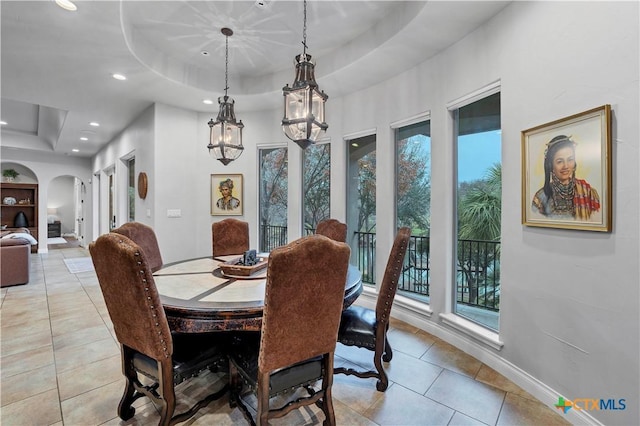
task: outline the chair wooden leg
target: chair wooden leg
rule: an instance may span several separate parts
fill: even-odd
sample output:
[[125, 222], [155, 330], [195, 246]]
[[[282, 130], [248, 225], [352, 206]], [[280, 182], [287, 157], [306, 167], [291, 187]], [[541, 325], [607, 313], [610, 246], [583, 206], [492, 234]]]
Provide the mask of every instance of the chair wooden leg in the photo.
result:
[[378, 373], [379, 379], [376, 384], [376, 388], [378, 391], [383, 392], [387, 389], [388, 385], [388, 378], [382, 364], [383, 352], [383, 348], [376, 348], [376, 350], [374, 353], [374, 364]]
[[322, 399], [322, 410], [325, 415], [325, 419], [323, 423], [324, 426], [336, 426], [335, 414], [332, 399], [332, 392], [330, 387], [325, 392], [324, 396]]
[[325, 355], [324, 360], [324, 369], [325, 373], [323, 377], [322, 384], [323, 393], [322, 402], [322, 410], [325, 415], [325, 419], [323, 423], [324, 426], [335, 426], [336, 424], [334, 408], [332, 399], [333, 369], [333, 353], [329, 355]]
[[164, 364], [159, 364], [159, 379], [160, 383], [159, 390], [162, 405], [160, 410], [161, 418], [159, 425], [166, 426], [172, 425], [172, 418], [175, 410], [176, 402], [173, 380], [173, 373], [170, 363]]
[[126, 376], [126, 383], [124, 393], [119, 403], [118, 410], [118, 415], [122, 420], [126, 421], [132, 418], [135, 414], [135, 409], [131, 404], [138, 398], [134, 398], [135, 388], [132, 379]]
[[269, 410], [269, 374], [263, 374], [265, 373], [259, 375], [257, 384], [258, 388], [257, 397], [258, 400], [257, 405], [257, 409], [256, 422], [257, 426], [268, 426]]
[[124, 346], [121, 346], [122, 370], [126, 380], [125, 389], [122, 397], [119, 403], [118, 410], [118, 416], [124, 421], [131, 419], [135, 414], [135, 408], [131, 406], [137, 398], [135, 389], [135, 383], [138, 381], [137, 374], [133, 368], [131, 359], [132, 357], [132, 351], [128, 348]]
[[386, 362], [390, 362], [391, 361], [393, 356], [393, 352], [390, 344], [385, 334], [385, 348], [384, 350], [382, 359]]

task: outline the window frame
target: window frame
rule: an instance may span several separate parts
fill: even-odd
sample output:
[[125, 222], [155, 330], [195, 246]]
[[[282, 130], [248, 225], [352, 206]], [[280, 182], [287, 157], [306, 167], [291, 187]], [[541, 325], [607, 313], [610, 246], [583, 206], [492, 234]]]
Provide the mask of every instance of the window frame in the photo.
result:
[[453, 151], [451, 173], [451, 190], [453, 194], [452, 199], [452, 210], [454, 221], [450, 236], [452, 239], [449, 268], [451, 272], [447, 275], [451, 278], [446, 281], [447, 290], [443, 313], [438, 314], [443, 323], [477, 339], [500, 351], [504, 344], [499, 337], [499, 330], [494, 330], [466, 318], [456, 313], [455, 306], [457, 302], [456, 293], [457, 256], [458, 244], [458, 228], [457, 224], [458, 210], [458, 155], [457, 148], [458, 134], [455, 117], [455, 113], [459, 109], [497, 93], [502, 92], [501, 81], [497, 80], [446, 104], [450, 129], [452, 129], [451, 140]]
[[[401, 129], [412, 126], [417, 124], [426, 123], [431, 127], [431, 111], [427, 111], [406, 119], [397, 121], [390, 124], [393, 136], [394, 156], [394, 199], [396, 207], [394, 211], [394, 232], [398, 227], [398, 211], [397, 207], [399, 203], [398, 200], [398, 186], [399, 170], [398, 165], [399, 157], [398, 146], [400, 141], [399, 137], [399, 133]], [[430, 304], [430, 296], [426, 295], [414, 294], [408, 291], [403, 290], [399, 288], [397, 295], [427, 306]], [[432, 138], [429, 134], [429, 178], [431, 180], [431, 154]], [[408, 262], [407, 257], [404, 262]]]

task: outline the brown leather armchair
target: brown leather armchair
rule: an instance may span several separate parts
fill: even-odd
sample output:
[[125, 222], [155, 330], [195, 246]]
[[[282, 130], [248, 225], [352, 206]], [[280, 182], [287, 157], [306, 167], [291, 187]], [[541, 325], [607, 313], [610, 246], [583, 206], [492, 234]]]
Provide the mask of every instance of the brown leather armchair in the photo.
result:
[[250, 249], [249, 236], [249, 226], [247, 222], [232, 218], [228, 218], [221, 221], [212, 223], [212, 253], [214, 257], [228, 255], [241, 254]]
[[[208, 369], [215, 371], [226, 366], [226, 357], [222, 349], [227, 345], [209, 334], [177, 334], [170, 331], [146, 254], [139, 245], [123, 235], [111, 232], [100, 237], [88, 246], [117, 340], [121, 343], [122, 369], [127, 382], [118, 409], [119, 418], [126, 421], [135, 415], [135, 409], [132, 405], [135, 400], [146, 395], [160, 407], [160, 425], [172, 425], [190, 418], [202, 407], [227, 393], [228, 384], [203, 399], [181, 414], [175, 416], [176, 398], [174, 386]], [[146, 376], [150, 380], [141, 379], [140, 375]]]
[[163, 266], [163, 262], [156, 235], [154, 231], [150, 226], [137, 222], [129, 222], [111, 231], [123, 235], [127, 237], [139, 245], [145, 253], [149, 263], [152, 272], [155, 272]]
[[344, 345], [360, 347], [374, 352], [373, 359], [376, 370], [364, 371], [341, 367], [334, 370], [336, 374], [354, 375], [360, 378], [369, 378], [374, 377], [378, 379], [376, 386], [377, 390], [383, 392], [388, 388], [388, 378], [381, 363], [391, 361], [393, 355], [391, 347], [387, 338], [387, 332], [389, 325], [390, 313], [397, 288], [399, 278], [403, 270], [403, 264], [411, 234], [410, 228], [404, 227], [399, 229], [389, 256], [377, 300], [375, 311], [361, 306], [352, 305], [343, 312], [338, 337], [338, 341]]
[[[239, 333], [229, 355], [231, 393], [230, 402], [232, 406], [238, 405], [249, 422], [253, 424], [268, 425], [268, 419], [281, 417], [293, 410], [305, 405], [318, 404], [326, 416], [324, 425], [336, 425], [332, 400], [333, 362], [350, 252], [347, 245], [320, 235], [311, 235], [271, 251], [269, 261], [261, 333]], [[287, 390], [304, 387], [309, 393], [309, 397], [301, 397], [277, 407], [270, 407], [270, 398]], [[241, 397], [243, 383], [258, 396], [257, 413], [255, 422]], [[319, 379], [323, 380], [321, 388], [317, 391], [310, 386]], [[278, 405], [274, 399], [271, 405]]]
[[324, 235], [334, 240], [341, 242], [346, 242], [347, 230], [347, 225], [335, 219], [325, 219], [317, 224], [316, 230], [316, 234]]

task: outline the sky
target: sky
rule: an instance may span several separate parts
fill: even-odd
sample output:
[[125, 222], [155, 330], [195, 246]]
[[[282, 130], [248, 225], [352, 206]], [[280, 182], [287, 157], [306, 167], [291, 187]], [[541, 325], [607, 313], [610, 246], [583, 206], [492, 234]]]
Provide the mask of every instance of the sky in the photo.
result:
[[472, 134], [458, 137], [458, 182], [466, 182], [484, 178], [489, 168], [496, 163], [501, 163], [501, 135], [500, 131], [491, 131], [487, 132]]

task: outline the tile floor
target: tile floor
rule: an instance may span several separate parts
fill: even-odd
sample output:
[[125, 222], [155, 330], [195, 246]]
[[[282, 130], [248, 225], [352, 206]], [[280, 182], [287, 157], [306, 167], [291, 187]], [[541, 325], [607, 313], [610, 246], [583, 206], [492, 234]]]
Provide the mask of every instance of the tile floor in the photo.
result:
[[[136, 416], [127, 422], [121, 422], [116, 413], [124, 382], [121, 375], [119, 349], [94, 272], [70, 274], [62, 259], [89, 255], [85, 249], [77, 247], [52, 250], [47, 254], [32, 254], [31, 280], [28, 285], [1, 289], [1, 330], [1, 397], [0, 420], [1, 425], [156, 425], [159, 418], [156, 408], [144, 398], [136, 401]], [[561, 414], [546, 406], [493, 370], [438, 338], [399, 321], [393, 321], [389, 336], [394, 349], [394, 358], [387, 368], [391, 383], [386, 393], [376, 392], [374, 379], [358, 379], [352, 376], [335, 375], [333, 390], [336, 417], [338, 425], [541, 425], [568, 424]], [[184, 424], [199, 425], [221, 425], [246, 424], [238, 409], [229, 409], [227, 397], [212, 403]], [[192, 402], [204, 391], [197, 385], [221, 386], [224, 377], [208, 373], [177, 387], [178, 402]], [[324, 417], [317, 407], [297, 410], [271, 424], [278, 425], [298, 425], [321, 424]], [[351, 362], [370, 365], [371, 352], [337, 345], [336, 366]]]

